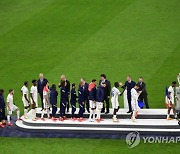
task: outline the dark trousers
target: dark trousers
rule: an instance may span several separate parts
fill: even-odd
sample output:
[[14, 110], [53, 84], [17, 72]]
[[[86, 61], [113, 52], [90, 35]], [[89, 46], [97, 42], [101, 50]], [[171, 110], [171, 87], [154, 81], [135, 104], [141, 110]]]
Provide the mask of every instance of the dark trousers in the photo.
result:
[[71, 117], [74, 118], [75, 116], [75, 114], [74, 114], [76, 110], [76, 102], [71, 102], [72, 111], [71, 114], [72, 112]]
[[105, 110], [105, 103], [106, 105], [106, 112], [110, 113], [109, 112], [109, 98], [106, 98], [104, 101], [102, 111], [103, 113]]
[[144, 102], [147, 109], [149, 109], [148, 100], [147, 95], [145, 94], [139, 96], [139, 101]]
[[[89, 113], [89, 99], [86, 99], [85, 102], [86, 108]], [[84, 105], [84, 107], [85, 107], [85, 106]], [[85, 111], [85, 110], [84, 109], [84, 111]]]
[[67, 98], [66, 102], [67, 100], [66, 104], [67, 102], [67, 112], [69, 112], [69, 106], [70, 102], [69, 104], [69, 98]]
[[39, 93], [40, 96], [42, 109], [44, 109], [43, 98], [43, 93]]
[[52, 107], [52, 117], [55, 117], [57, 110], [57, 106], [53, 104]]
[[2, 109], [2, 112], [0, 112], [0, 123], [2, 120], [6, 120], [5, 109]]
[[60, 117], [64, 117], [65, 115], [66, 106], [66, 102], [60, 102]]
[[79, 103], [79, 110], [78, 117], [81, 118], [83, 117], [83, 115], [85, 108], [84, 110], [84, 105], [81, 103]]
[[129, 95], [131, 94], [127, 95], [128, 105], [129, 107], [129, 111], [132, 111], [131, 100], [131, 95]]

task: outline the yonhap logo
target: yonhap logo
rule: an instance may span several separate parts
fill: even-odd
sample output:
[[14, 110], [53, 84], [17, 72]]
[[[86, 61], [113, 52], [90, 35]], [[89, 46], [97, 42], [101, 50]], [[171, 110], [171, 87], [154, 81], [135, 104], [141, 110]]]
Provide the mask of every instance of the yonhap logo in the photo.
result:
[[126, 137], [126, 142], [129, 148], [133, 148], [137, 146], [140, 142], [140, 137], [139, 132], [133, 132], [129, 133]]

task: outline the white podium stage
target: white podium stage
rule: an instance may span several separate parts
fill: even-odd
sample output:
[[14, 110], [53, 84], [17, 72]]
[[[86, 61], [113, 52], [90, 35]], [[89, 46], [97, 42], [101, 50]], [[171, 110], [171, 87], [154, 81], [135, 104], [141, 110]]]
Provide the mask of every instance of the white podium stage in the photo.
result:
[[[85, 121], [80, 122], [78, 121], [73, 121], [69, 118], [68, 119], [63, 121], [63, 122], [58, 120], [55, 122], [50, 119], [46, 119], [45, 121], [40, 120], [40, 119], [36, 121], [32, 121], [30, 118], [30, 112], [29, 115], [29, 119], [24, 119], [23, 117], [22, 121], [16, 121], [16, 125], [19, 129], [23, 131], [34, 132], [59, 132], [74, 133], [105, 134], [109, 134], [113, 135], [120, 134], [126, 134], [133, 131], [137, 131], [141, 133], [142, 134], [161, 135], [176, 135], [180, 134], [180, 127], [177, 120], [166, 120], [166, 114], [167, 110], [165, 109], [141, 109], [139, 113], [138, 117], [134, 123], [130, 120], [131, 115], [126, 113], [128, 111], [125, 109], [120, 109], [117, 116], [119, 118], [119, 122], [113, 122], [112, 119], [112, 110], [110, 110], [110, 114], [106, 115], [104, 114], [102, 115], [103, 119], [100, 123], [96, 122], [89, 122], [88, 119], [88, 113], [84, 113], [84, 117], [86, 117]], [[38, 111], [37, 116], [39, 117], [41, 112], [40, 108], [38, 108]], [[67, 113], [67, 117], [69, 117], [70, 113]], [[78, 113], [78, 109], [77, 108], [76, 114]], [[58, 113], [57, 111], [57, 115], [58, 117]]]

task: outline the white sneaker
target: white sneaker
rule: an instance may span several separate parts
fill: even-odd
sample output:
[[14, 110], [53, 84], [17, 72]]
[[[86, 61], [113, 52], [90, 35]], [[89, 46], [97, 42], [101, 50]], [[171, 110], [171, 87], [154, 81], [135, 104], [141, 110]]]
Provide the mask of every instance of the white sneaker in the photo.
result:
[[94, 120], [93, 119], [89, 119], [89, 122], [94, 122]]
[[113, 122], [118, 122], [120, 121], [116, 118], [113, 118]]

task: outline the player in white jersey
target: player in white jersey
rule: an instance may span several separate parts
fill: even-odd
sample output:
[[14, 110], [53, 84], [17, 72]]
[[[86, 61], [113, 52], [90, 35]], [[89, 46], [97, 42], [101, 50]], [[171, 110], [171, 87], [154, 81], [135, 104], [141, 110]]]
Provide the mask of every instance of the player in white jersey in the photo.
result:
[[11, 89], [9, 90], [9, 94], [8, 94], [6, 102], [7, 102], [7, 115], [8, 113], [7, 117], [8, 125], [10, 126], [14, 125], [10, 122], [10, 120], [12, 113], [12, 112], [16, 111], [17, 113], [17, 119], [20, 120], [21, 120], [20, 116], [20, 112], [19, 108], [15, 105], [14, 104], [13, 99], [14, 91], [15, 90]]
[[33, 116], [32, 120], [34, 121], [37, 120], [36, 115], [36, 110], [38, 106], [38, 99], [37, 84], [37, 80], [32, 80], [32, 84], [34, 85], [31, 86], [30, 93], [30, 98], [32, 106], [32, 112]]
[[172, 84], [168, 89], [168, 109], [167, 116], [167, 120], [172, 120], [170, 117], [170, 112], [172, 108], [173, 110], [174, 116], [177, 120], [177, 116], [174, 104], [174, 100], [175, 96], [177, 100], [177, 97], [175, 95], [174, 88], [175, 88], [177, 83], [175, 82], [177, 81], [173, 81]]
[[42, 109], [41, 120], [45, 121], [44, 116], [44, 112], [47, 111], [47, 115], [50, 120], [50, 108], [49, 110], [50, 106], [50, 91], [48, 87], [49, 87], [49, 83], [47, 82], [43, 89], [43, 98], [44, 108], [43, 111]]
[[180, 72], [177, 76], [178, 84], [179, 82], [179, 88], [180, 86]]
[[29, 84], [27, 80], [26, 82], [25, 80], [24, 85], [21, 89], [22, 96], [22, 100], [24, 105], [24, 118], [27, 118], [27, 114], [30, 106], [30, 103], [28, 95], [29, 93], [28, 86]]
[[112, 89], [112, 96], [111, 100], [112, 104], [112, 107], [114, 111], [113, 112], [113, 122], [118, 122], [119, 121], [116, 116], [116, 114], [118, 111], [120, 107], [119, 108], [119, 103], [118, 98], [120, 94], [121, 96], [121, 93], [118, 88], [119, 88], [119, 84], [120, 83], [116, 82], [115, 81], [114, 86]]
[[137, 92], [137, 91], [139, 87], [139, 86], [137, 83], [134, 87], [134, 88], [131, 89], [131, 100], [132, 112], [133, 110], [131, 120], [134, 122], [136, 119], [138, 112], [139, 108], [138, 103], [138, 98], [141, 92], [142, 91]]

